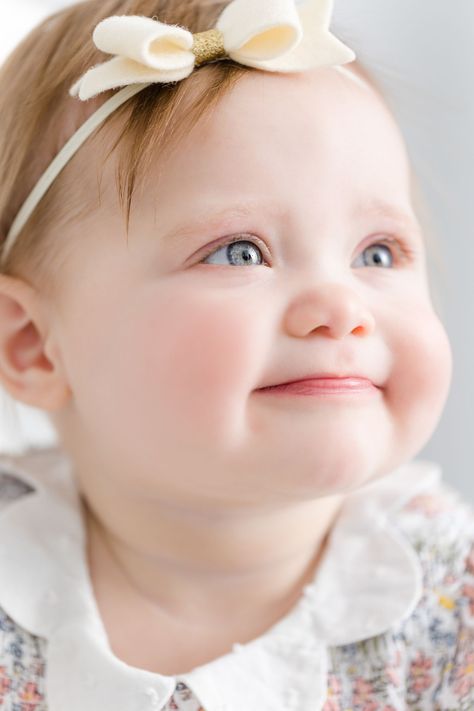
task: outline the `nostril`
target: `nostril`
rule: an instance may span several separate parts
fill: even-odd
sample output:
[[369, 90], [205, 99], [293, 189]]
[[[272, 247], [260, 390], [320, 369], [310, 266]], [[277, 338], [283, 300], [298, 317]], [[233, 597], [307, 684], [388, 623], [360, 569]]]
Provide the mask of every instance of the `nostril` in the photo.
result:
[[375, 331], [376, 326], [375, 319], [372, 314], [368, 313], [359, 321], [359, 325], [352, 330], [352, 334], [359, 335], [365, 336]]

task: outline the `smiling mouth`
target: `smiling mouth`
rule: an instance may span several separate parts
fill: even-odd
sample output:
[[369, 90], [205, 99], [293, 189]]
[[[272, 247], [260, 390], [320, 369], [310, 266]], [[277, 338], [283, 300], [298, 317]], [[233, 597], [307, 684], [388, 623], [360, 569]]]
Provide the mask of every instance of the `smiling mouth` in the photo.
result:
[[277, 385], [261, 388], [256, 391], [265, 394], [273, 394], [277, 395], [281, 394], [298, 395], [341, 395], [376, 392], [380, 389], [371, 381], [365, 378], [351, 377], [338, 378], [336, 377], [322, 377], [320, 378], [313, 378], [284, 383]]

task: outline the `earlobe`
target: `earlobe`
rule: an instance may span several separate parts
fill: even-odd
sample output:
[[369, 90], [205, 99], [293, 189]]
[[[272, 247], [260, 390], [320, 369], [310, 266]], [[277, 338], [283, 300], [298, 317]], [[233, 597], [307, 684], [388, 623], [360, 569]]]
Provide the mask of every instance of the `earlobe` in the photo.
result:
[[62, 409], [71, 397], [71, 392], [56, 350], [52, 346], [52, 330], [48, 312], [38, 291], [21, 279], [0, 274], [0, 383], [13, 398], [25, 404], [50, 412]]

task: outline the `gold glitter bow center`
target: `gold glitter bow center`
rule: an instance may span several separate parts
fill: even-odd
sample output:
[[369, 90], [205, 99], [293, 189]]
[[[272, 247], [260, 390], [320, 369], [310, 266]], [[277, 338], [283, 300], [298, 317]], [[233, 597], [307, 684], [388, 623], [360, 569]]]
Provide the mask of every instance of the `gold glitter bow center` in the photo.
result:
[[211, 62], [228, 57], [224, 45], [224, 35], [219, 29], [211, 29], [200, 33], [193, 34], [194, 41], [192, 51], [196, 56], [195, 65], [199, 66], [207, 62]]

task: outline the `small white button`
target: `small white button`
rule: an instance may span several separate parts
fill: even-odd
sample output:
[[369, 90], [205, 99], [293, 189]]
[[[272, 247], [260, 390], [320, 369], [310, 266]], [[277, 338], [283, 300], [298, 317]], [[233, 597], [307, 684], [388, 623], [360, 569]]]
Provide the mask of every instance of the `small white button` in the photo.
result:
[[157, 692], [154, 688], [150, 687], [146, 689], [145, 690], [145, 694], [149, 702], [150, 702], [151, 708], [158, 708], [159, 704], [159, 696]]

